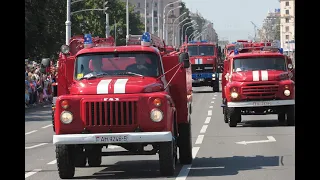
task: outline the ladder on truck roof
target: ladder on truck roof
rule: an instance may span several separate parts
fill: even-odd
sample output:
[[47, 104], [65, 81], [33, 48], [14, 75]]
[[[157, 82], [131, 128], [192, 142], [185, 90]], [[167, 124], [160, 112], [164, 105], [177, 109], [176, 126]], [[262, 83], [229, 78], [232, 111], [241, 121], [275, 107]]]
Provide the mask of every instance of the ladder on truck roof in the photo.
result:
[[128, 35], [127, 38], [127, 45], [136, 45], [149, 46], [153, 46], [158, 48], [159, 49], [163, 49], [165, 48], [165, 44], [163, 40], [159, 37], [155, 35], [148, 32], [146, 32], [141, 35]]

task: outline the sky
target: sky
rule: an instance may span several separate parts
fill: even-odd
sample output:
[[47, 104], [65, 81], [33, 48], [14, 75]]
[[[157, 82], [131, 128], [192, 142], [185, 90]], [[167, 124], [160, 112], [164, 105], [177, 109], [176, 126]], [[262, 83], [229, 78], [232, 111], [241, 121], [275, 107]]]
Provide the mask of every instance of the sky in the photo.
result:
[[224, 40], [235, 41], [239, 39], [248, 39], [248, 36], [254, 37], [254, 27], [250, 21], [256, 24], [256, 26], [261, 27], [262, 23], [266, 16], [269, 11], [274, 12], [274, 9], [280, 8], [280, 4], [279, 0], [181, 0], [186, 3], [186, 5], [189, 10], [194, 13], [198, 11], [204, 18], [212, 22], [220, 40]]

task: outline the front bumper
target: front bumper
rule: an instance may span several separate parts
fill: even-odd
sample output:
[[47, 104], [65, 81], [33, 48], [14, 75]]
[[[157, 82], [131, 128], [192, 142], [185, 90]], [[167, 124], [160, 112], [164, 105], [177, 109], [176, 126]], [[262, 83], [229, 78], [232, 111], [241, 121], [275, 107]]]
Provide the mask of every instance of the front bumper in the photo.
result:
[[167, 142], [172, 141], [172, 136], [171, 132], [133, 132], [131, 133], [110, 133], [88, 134], [73, 134], [57, 135], [53, 135], [53, 144], [109, 144], [130, 143], [144, 143], [163, 142]]
[[295, 100], [272, 100], [268, 101], [255, 101], [237, 102], [228, 102], [227, 105], [229, 107], [257, 107], [274, 106], [278, 106], [293, 105], [295, 104]]

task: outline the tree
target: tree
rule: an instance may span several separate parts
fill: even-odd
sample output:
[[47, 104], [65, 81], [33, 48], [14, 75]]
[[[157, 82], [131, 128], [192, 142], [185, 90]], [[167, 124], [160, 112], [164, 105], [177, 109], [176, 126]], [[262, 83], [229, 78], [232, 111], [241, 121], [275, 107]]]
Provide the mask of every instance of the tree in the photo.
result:
[[180, 10], [180, 15], [184, 13], [185, 12], [187, 12], [187, 14], [186, 18], [188, 18], [187, 20], [180, 24], [180, 26], [179, 30], [182, 30], [182, 33], [181, 33], [179, 38], [183, 40], [184, 43], [185, 37], [186, 36], [188, 37], [193, 33], [194, 29], [193, 27], [189, 28], [188, 29], [186, 33], [187, 34], [184, 34], [187, 27], [191, 25], [192, 24], [185, 25], [183, 30], [182, 27], [182, 26], [187, 23], [190, 23], [192, 19], [191, 18], [189, 9], [187, 8], [185, 3], [183, 2], [182, 1], [181, 6], [182, 6]]

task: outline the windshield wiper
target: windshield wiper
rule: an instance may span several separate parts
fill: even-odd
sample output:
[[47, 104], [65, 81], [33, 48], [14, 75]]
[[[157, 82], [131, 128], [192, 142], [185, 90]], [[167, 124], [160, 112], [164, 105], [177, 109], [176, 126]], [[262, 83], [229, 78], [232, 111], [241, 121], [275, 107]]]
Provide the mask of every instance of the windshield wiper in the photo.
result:
[[98, 73], [100, 74], [90, 76], [88, 77], [84, 77], [80, 78], [80, 80], [87, 79], [87, 80], [94, 79], [98, 77], [100, 77], [105, 76], [110, 74], [107, 73]]
[[143, 77], [143, 75], [141, 74], [131, 72], [128, 71], [124, 72], [116, 73], [116, 75], [134, 75]]

